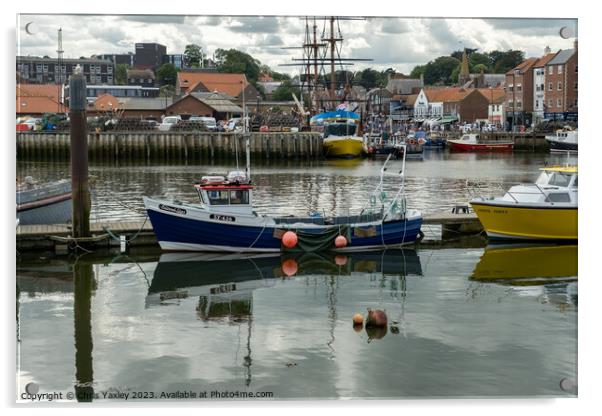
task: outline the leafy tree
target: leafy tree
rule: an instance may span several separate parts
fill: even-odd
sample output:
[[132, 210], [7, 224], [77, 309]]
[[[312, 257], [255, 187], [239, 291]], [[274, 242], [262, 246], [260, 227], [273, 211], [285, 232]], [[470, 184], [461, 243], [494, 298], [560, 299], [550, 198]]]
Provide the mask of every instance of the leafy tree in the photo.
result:
[[273, 91], [272, 96], [273, 100], [278, 101], [289, 101], [293, 100], [292, 96], [293, 92], [299, 99], [300, 95], [300, 91], [296, 86], [295, 88], [290, 80], [285, 80], [287, 81], [283, 81], [282, 85]]
[[178, 69], [172, 64], [170, 63], [164, 63], [156, 72], [157, 78], [161, 85], [174, 85], [175, 87], [177, 76]]
[[475, 73], [484, 73], [488, 71], [488, 67], [485, 65], [480, 63], [480, 64], [475, 65], [473, 71]]
[[457, 67], [452, 70], [450, 77], [451, 81], [453, 84], [457, 84], [459, 79], [460, 65], [457, 66]]
[[117, 85], [126, 85], [127, 83], [127, 70], [131, 68], [129, 65], [125, 64], [117, 64], [115, 68], [115, 81]]
[[513, 68], [522, 62], [525, 58], [523, 52], [519, 50], [509, 50], [505, 52], [499, 51], [494, 51], [490, 53], [494, 73], [504, 73]]
[[445, 85], [451, 85], [452, 83], [451, 74], [454, 69], [459, 66], [460, 62], [459, 60], [450, 56], [441, 56], [427, 63], [424, 73], [424, 82], [428, 85], [440, 84]]
[[281, 81], [290, 80], [291, 78], [289, 74], [285, 73], [281, 73], [273, 71], [272, 72], [271, 70], [270, 75], [274, 80], [275, 81]]
[[475, 69], [477, 65], [482, 65], [486, 68], [484, 72], [489, 72], [492, 67], [491, 63], [492, 63], [490, 55], [483, 53], [473, 52], [469, 57], [469, 67], [471, 68], [471, 72], [480, 72]]
[[160, 86], [159, 92], [159, 96], [162, 97], [173, 97], [175, 94], [175, 86], [168, 84], [161, 87]]
[[184, 55], [185, 65], [189, 67], [196, 68], [200, 67], [201, 60], [203, 55], [202, 49], [199, 45], [195, 44], [189, 44], [185, 46]]
[[424, 74], [426, 67], [426, 65], [418, 65], [414, 67], [410, 74], [410, 77], [413, 78], [420, 78], [421, 75], [425, 75]]
[[371, 68], [367, 68], [362, 71], [359, 71], [354, 74], [354, 85], [360, 85], [367, 89], [376, 88], [374, 87], [380, 86], [381, 80], [381, 76], [380, 72], [375, 70]]
[[250, 83], [255, 84], [257, 81], [261, 71], [261, 62], [248, 54], [234, 49], [224, 50], [226, 49], [217, 49], [215, 53], [215, 57], [217, 61], [217, 67], [219, 72], [232, 73], [244, 73]]

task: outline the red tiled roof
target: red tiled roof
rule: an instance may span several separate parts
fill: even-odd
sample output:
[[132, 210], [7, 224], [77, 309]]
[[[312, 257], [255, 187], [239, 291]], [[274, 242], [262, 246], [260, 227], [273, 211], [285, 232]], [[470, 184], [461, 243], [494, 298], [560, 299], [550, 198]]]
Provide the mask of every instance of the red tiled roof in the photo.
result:
[[192, 72], [180, 71], [177, 75], [177, 84], [180, 90], [184, 89], [186, 93], [193, 91], [199, 84], [203, 84], [207, 88], [209, 92], [219, 91], [235, 98], [242, 93], [243, 85], [249, 85], [244, 74], [221, 73], [213, 72]]
[[59, 112], [60, 113], [69, 112], [68, 108], [49, 97], [35, 96], [22, 96], [16, 98], [16, 114], [32, 114], [55, 113]]
[[17, 97], [21, 96], [22, 97], [27, 96], [32, 97], [49, 97], [54, 100], [58, 101], [61, 91], [61, 86], [54, 84], [16, 84], [16, 93]]
[[491, 103], [493, 95], [493, 103], [497, 104], [505, 101], [506, 93], [505, 88], [495, 88], [491, 89], [487, 88], [480, 88], [476, 89]]
[[519, 70], [522, 74], [535, 64], [538, 60], [538, 58], [528, 58], [515, 67], [506, 72], [507, 75], [512, 75], [512, 74], [515, 70]]
[[473, 89], [464, 89], [460, 87], [451, 87], [447, 88], [434, 88], [424, 89], [426, 95], [430, 103], [431, 102], [456, 102], [460, 101], [473, 91]]
[[553, 53], [552, 53], [545, 55], [536, 61], [534, 65], [532, 66], [537, 67], [543, 67], [552, 59], [557, 55], [557, 52]]
[[37, 114], [63, 112], [69, 112], [68, 108], [59, 102], [60, 90], [60, 86], [53, 84], [18, 84], [16, 87], [16, 114]]

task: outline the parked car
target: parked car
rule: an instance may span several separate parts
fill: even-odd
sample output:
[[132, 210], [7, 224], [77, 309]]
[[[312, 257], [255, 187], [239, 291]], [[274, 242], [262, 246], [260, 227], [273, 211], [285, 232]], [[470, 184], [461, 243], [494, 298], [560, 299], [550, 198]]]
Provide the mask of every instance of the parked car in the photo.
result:
[[164, 117], [161, 124], [160, 124], [158, 129], [161, 131], [166, 131], [170, 130], [171, 127], [179, 122], [179, 121], [183, 119], [179, 116], [168, 116]]
[[199, 121], [203, 123], [207, 128], [208, 130], [212, 131], [216, 131], [217, 129], [217, 123], [215, 118], [213, 117], [198, 117], [194, 116], [196, 117], [190, 117], [189, 121]]
[[231, 118], [225, 127], [226, 132], [233, 132], [241, 128], [241, 118]]

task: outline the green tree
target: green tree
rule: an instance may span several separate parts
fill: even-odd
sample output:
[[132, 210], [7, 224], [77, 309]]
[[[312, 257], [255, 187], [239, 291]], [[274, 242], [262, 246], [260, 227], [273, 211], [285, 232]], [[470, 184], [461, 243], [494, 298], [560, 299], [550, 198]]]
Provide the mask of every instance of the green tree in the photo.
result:
[[427, 63], [424, 72], [424, 81], [426, 85], [433, 85], [437, 84], [442, 85], [450, 85], [453, 83], [451, 76], [454, 69], [459, 66], [460, 62], [459, 60], [450, 56], [441, 56]]
[[199, 45], [195, 44], [189, 44], [185, 46], [184, 55], [185, 65], [189, 67], [196, 68], [200, 67], [201, 60], [203, 55], [202, 49]]
[[175, 86], [167, 84], [159, 88], [159, 96], [162, 97], [173, 97], [175, 94]]
[[164, 63], [156, 72], [157, 79], [161, 85], [174, 85], [175, 87], [176, 82], [178, 69], [172, 64], [170, 63]]
[[289, 101], [293, 100], [292, 95], [294, 93], [298, 99], [300, 96], [300, 91], [296, 86], [295, 88], [290, 80], [285, 80], [278, 88], [273, 91], [272, 95], [272, 99], [276, 101]]
[[426, 65], [418, 65], [414, 67], [411, 72], [410, 75], [411, 78], [420, 78], [421, 75], [425, 75], [424, 74], [426, 67]]
[[117, 64], [115, 68], [115, 81], [117, 85], [126, 85], [127, 83], [127, 70], [131, 68], [129, 65], [125, 64]]
[[261, 72], [260, 61], [254, 58], [248, 54], [234, 49], [224, 50], [226, 49], [216, 49], [215, 56], [217, 63], [218, 72], [235, 73], [244, 73], [246, 76], [249, 82], [255, 85]]
[[506, 51], [493, 51], [489, 53], [492, 63], [494, 73], [505, 73], [519, 64], [525, 59], [523, 51], [518, 50], [510, 50]]
[[492, 68], [492, 63], [491, 58], [489, 54], [483, 53], [473, 52], [469, 58], [469, 65], [472, 71], [476, 73], [481, 72], [475, 69], [477, 65], [482, 65], [486, 68], [484, 72], [489, 72]]
[[281, 81], [290, 80], [291, 78], [289, 74], [285, 73], [281, 73], [273, 71], [272, 72], [271, 70], [270, 75], [274, 80], [275, 81]]
[[473, 67], [473, 72], [479, 74], [488, 72], [488, 67], [485, 65], [481, 63], [478, 64]]
[[454, 68], [450, 76], [452, 84], [457, 84], [459, 79], [460, 65], [459, 65], [455, 68]]

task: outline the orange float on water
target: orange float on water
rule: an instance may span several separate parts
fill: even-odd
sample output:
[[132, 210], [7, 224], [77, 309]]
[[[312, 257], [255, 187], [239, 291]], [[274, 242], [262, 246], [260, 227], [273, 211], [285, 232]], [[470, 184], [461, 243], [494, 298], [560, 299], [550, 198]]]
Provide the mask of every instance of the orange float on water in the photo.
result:
[[298, 270], [298, 265], [295, 259], [287, 259], [283, 261], [282, 266], [282, 270], [286, 276], [290, 277], [296, 274]]
[[362, 325], [363, 323], [363, 317], [361, 314], [357, 313], [353, 315], [353, 322], [354, 326], [357, 325]]
[[342, 248], [346, 246], [347, 244], [347, 240], [344, 236], [340, 235], [335, 238], [335, 246], [338, 248]]
[[290, 249], [295, 247], [298, 241], [298, 238], [295, 232], [291, 231], [286, 231], [282, 237], [282, 243], [285, 247]]

